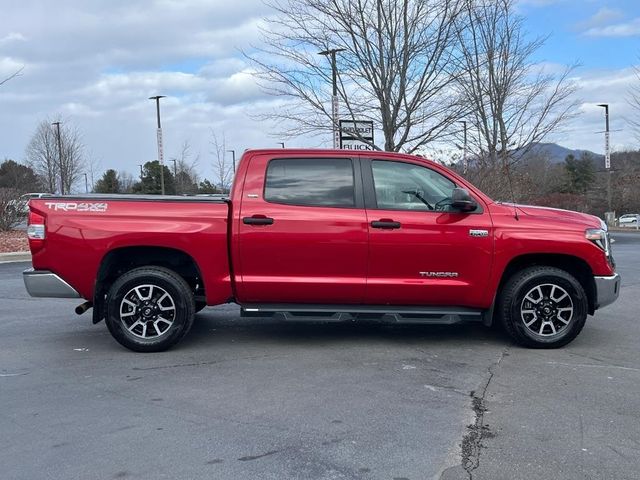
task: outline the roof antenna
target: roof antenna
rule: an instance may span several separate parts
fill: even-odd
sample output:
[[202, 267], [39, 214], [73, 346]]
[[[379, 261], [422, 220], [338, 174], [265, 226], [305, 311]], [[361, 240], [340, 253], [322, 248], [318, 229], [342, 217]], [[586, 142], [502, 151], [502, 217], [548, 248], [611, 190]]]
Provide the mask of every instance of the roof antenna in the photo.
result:
[[508, 160], [505, 160], [505, 162], [503, 166], [506, 171], [512, 202], [514, 213], [514, 218], [519, 221], [518, 211], [517, 211], [515, 194], [513, 186], [512, 178], [511, 173], [508, 162]]

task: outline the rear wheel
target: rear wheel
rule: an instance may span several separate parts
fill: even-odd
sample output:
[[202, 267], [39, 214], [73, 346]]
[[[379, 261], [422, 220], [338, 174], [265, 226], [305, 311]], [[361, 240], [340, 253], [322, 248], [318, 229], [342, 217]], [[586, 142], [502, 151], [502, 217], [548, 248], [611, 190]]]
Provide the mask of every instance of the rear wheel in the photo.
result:
[[107, 307], [106, 324], [113, 337], [122, 345], [134, 351], [143, 352], [154, 352], [166, 350], [182, 339], [192, 326], [195, 312], [195, 304], [192, 291], [186, 281], [173, 271], [162, 267], [140, 267], [125, 273], [114, 282], [107, 295]]
[[578, 280], [566, 271], [552, 267], [530, 267], [512, 276], [505, 284], [499, 302], [499, 315], [507, 333], [519, 344], [534, 348], [558, 348], [571, 342], [580, 332], [584, 326], [588, 310], [588, 304], [585, 292]]

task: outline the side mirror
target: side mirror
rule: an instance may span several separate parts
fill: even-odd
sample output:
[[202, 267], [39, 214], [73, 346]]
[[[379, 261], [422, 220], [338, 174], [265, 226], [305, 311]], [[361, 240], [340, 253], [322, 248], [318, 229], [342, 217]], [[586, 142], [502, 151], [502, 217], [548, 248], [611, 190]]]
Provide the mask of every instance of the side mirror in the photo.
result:
[[451, 198], [452, 200], [451, 207], [462, 212], [470, 212], [475, 211], [478, 207], [477, 202], [472, 198], [467, 190], [462, 188], [454, 188], [452, 194]]

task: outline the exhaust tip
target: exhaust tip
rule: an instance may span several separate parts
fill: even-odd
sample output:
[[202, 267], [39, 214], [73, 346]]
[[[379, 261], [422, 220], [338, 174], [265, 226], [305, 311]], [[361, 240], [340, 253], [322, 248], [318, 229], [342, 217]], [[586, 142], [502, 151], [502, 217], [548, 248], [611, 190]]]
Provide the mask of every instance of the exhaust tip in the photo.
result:
[[77, 315], [81, 315], [87, 311], [89, 309], [93, 307], [93, 303], [88, 301], [80, 305], [75, 308], [75, 312]]

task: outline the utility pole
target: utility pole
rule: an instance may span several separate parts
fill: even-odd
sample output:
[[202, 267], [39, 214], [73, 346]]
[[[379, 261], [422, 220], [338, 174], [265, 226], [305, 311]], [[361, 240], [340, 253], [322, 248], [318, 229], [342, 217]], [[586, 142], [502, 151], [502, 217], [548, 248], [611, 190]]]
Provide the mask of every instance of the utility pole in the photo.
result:
[[605, 110], [605, 163], [605, 169], [607, 176], [607, 192], [608, 212], [612, 212], [612, 203], [611, 182], [611, 178], [610, 149], [610, 136], [609, 113], [609, 104], [598, 104], [599, 107], [603, 107]]
[[332, 72], [332, 114], [333, 146], [334, 149], [339, 149], [340, 139], [338, 111], [339, 104], [338, 103], [337, 74], [336, 53], [346, 50], [342, 48], [333, 48], [318, 53], [321, 55], [330, 56]]
[[88, 180], [87, 173], [84, 173], [85, 181], [85, 193], [88, 193]]
[[232, 153], [232, 159], [233, 171], [235, 177], [236, 167], [236, 163], [235, 150], [228, 150], [226, 151]]
[[164, 98], [167, 96], [160, 95], [154, 96], [148, 98], [156, 101], [157, 119], [157, 135], [158, 155], [158, 159], [160, 166], [161, 192], [162, 196], [165, 194], [164, 175], [163, 147], [162, 138], [162, 133], [160, 115], [160, 104], [159, 102], [160, 98]]
[[464, 137], [463, 142], [463, 173], [466, 174], [468, 169], [467, 152], [467, 121], [464, 120], [459, 122], [463, 124], [463, 133]]
[[53, 122], [52, 125], [55, 125], [57, 130], [57, 135], [58, 157], [58, 165], [60, 173], [60, 194], [64, 196], [64, 179], [63, 171], [62, 148], [61, 142], [60, 125], [61, 122]]

